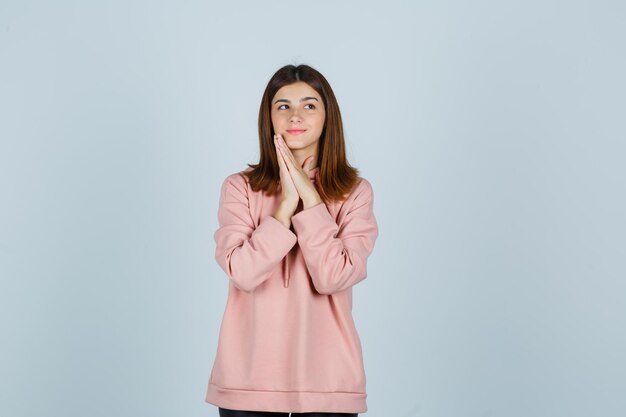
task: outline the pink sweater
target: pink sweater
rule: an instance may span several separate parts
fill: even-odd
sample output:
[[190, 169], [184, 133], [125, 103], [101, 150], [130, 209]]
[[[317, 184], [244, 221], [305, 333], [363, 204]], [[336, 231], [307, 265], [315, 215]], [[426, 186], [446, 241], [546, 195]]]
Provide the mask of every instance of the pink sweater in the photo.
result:
[[[206, 402], [228, 409], [282, 412], [331, 412], [366, 413], [366, 383], [360, 339], [352, 315], [352, 287], [367, 276], [366, 264], [379, 232], [373, 209], [373, 191], [370, 183], [362, 178], [344, 202], [329, 204], [322, 203], [296, 212], [292, 217], [292, 228], [288, 228], [272, 216], [279, 205], [281, 194], [270, 197], [261, 192], [253, 192], [244, 177], [237, 172], [228, 176], [222, 184], [218, 213], [219, 228], [214, 235], [216, 245], [215, 258], [229, 279], [228, 297], [221, 325], [216, 355], [208, 385]], [[310, 172], [310, 179], [316, 184], [318, 167]]]

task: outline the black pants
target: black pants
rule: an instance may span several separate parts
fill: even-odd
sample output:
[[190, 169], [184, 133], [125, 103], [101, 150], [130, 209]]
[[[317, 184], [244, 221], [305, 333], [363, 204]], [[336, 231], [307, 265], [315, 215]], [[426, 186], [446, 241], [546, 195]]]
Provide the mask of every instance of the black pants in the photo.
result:
[[[222, 417], [289, 417], [289, 413], [277, 412], [253, 411], [232, 410], [219, 407], [219, 416]], [[324, 412], [307, 412], [305, 413], [291, 413], [291, 417], [357, 417], [358, 413], [336, 413], [332, 412], [328, 413]]]

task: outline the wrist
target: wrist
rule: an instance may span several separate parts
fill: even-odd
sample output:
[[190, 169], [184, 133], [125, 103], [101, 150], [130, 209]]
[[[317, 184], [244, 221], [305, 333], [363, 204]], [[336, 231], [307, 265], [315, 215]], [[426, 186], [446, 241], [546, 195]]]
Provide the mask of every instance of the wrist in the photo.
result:
[[285, 201], [282, 201], [278, 208], [272, 215], [275, 218], [283, 224], [286, 228], [290, 228], [291, 224], [291, 216], [293, 212], [293, 209], [291, 209], [290, 204]]
[[317, 205], [323, 202], [320, 196], [316, 192], [316, 195], [313, 195], [302, 199], [303, 203], [303, 210]]

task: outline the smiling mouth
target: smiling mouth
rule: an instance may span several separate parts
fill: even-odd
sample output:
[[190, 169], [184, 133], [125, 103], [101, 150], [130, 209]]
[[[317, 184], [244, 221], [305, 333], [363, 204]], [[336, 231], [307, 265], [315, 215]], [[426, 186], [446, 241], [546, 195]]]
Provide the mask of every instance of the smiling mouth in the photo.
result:
[[303, 133], [306, 131], [303, 129], [291, 129], [287, 130], [287, 132], [292, 135], [298, 135]]

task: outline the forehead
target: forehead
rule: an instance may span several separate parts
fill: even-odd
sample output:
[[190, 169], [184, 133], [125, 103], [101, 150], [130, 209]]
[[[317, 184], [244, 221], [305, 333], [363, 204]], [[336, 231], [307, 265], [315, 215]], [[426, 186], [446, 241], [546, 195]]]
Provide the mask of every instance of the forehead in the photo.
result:
[[321, 100], [320, 95], [310, 86], [306, 83], [302, 81], [298, 81], [298, 82], [281, 87], [276, 93], [272, 101], [279, 99], [288, 99], [292, 101], [297, 100], [298, 102], [301, 98], [306, 96], [311, 97], [315, 97]]

